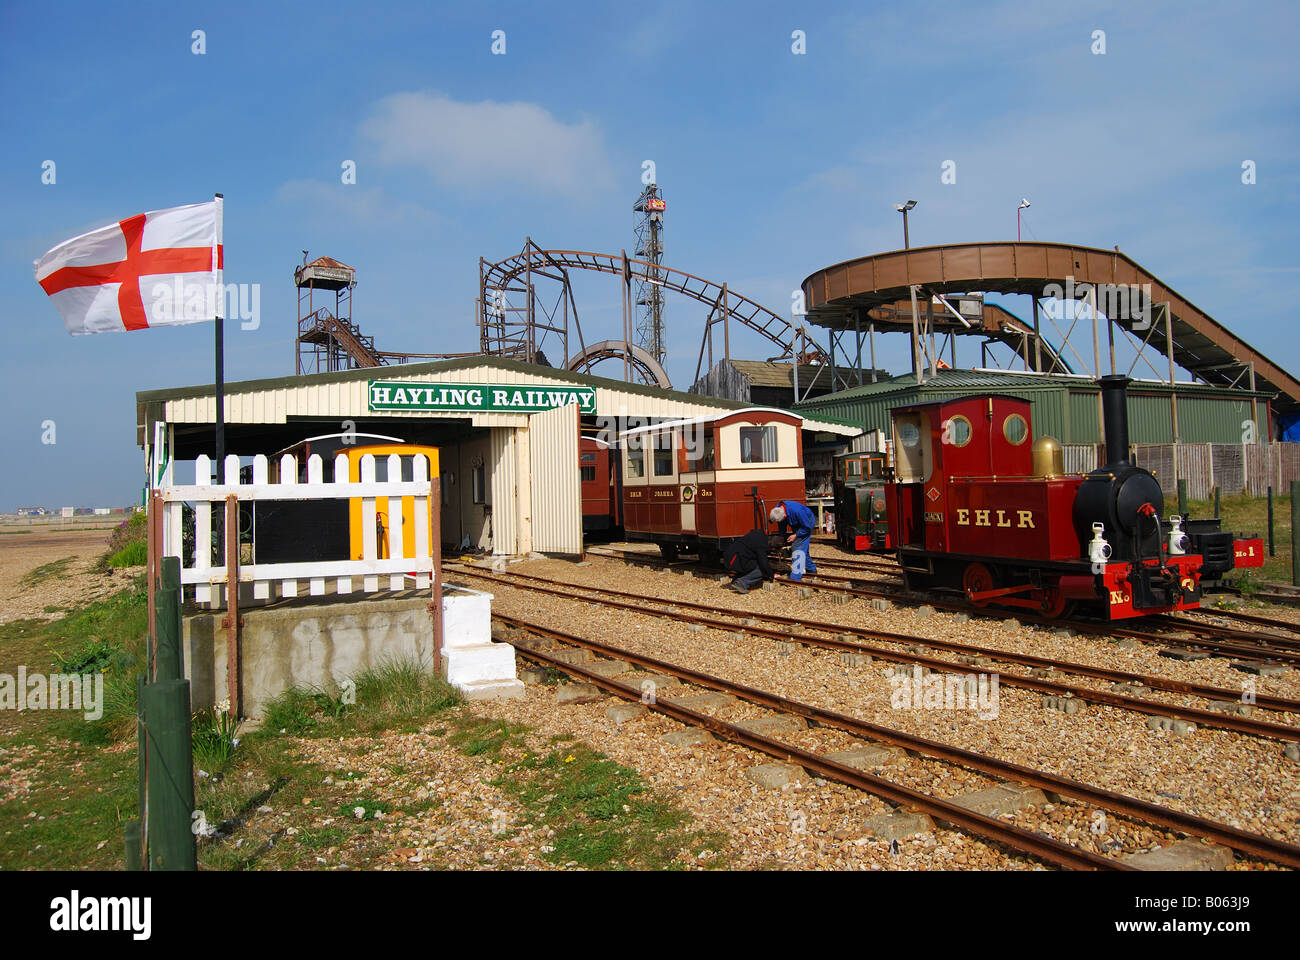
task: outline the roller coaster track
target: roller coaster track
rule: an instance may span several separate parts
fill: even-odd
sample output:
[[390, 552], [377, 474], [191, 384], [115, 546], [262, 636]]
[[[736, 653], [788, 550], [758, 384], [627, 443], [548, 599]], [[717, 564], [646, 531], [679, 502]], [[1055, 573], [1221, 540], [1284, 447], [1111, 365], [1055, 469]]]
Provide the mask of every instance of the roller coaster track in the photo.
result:
[[[1149, 289], [1149, 304], [1169, 304], [1168, 324], [1159, 320], [1143, 324], [1128, 318], [1111, 318], [1143, 342], [1165, 353], [1170, 349], [1177, 364], [1213, 386], [1237, 386], [1248, 369], [1257, 390], [1278, 392], [1279, 406], [1300, 404], [1300, 381], [1119, 251], [1038, 241], [939, 245], [878, 254], [836, 264], [812, 274], [803, 283], [809, 322], [833, 330], [850, 328], [874, 310], [909, 299], [913, 284], [928, 294], [984, 291], [1045, 297], [1049, 284], [1068, 290], [1071, 284]], [[893, 326], [904, 330], [901, 318]]]
[[[783, 356], [791, 355], [794, 329], [785, 318], [728, 287], [677, 269], [621, 255], [567, 250], [530, 249], [495, 263], [482, 265], [482, 303], [491, 303], [493, 290], [508, 290], [524, 273], [544, 271], [548, 268], [564, 271], [577, 269], [621, 276], [626, 280], [638, 275], [649, 275], [661, 280], [664, 288], [710, 306], [710, 323], [726, 316], [755, 331], [780, 348]], [[517, 337], [511, 336], [505, 316], [485, 311], [481, 331], [481, 348], [484, 353], [506, 355], [518, 345]], [[806, 361], [828, 364], [829, 358], [819, 345], [810, 342]]]

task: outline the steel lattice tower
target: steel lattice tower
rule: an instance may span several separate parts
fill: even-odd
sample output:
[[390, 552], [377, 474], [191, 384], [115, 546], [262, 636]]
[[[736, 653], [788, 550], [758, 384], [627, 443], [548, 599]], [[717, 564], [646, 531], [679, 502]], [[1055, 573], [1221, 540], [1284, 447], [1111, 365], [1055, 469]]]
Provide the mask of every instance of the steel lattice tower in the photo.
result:
[[634, 210], [638, 215], [635, 228], [635, 257], [652, 265], [633, 275], [636, 283], [636, 342], [662, 365], [665, 361], [663, 276], [659, 268], [663, 262], [663, 218], [665, 205], [660, 188], [653, 183], [646, 186], [634, 205]]

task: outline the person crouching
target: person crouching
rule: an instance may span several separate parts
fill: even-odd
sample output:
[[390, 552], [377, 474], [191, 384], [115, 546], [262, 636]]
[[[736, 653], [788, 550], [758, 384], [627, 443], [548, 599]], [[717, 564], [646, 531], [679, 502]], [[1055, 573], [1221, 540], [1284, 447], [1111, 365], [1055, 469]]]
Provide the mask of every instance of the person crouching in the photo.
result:
[[734, 591], [741, 594], [747, 593], [761, 582], [774, 580], [774, 574], [768, 559], [769, 541], [763, 531], [755, 529], [728, 545], [724, 556], [724, 562], [733, 579], [729, 586]]

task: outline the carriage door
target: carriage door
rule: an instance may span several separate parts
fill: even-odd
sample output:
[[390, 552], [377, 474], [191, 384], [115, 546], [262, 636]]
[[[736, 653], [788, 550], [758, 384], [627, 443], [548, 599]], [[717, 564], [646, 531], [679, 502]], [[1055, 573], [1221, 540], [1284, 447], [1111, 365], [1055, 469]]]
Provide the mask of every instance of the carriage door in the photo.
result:
[[577, 404], [569, 405], [529, 416], [529, 439], [531, 486], [532, 546], [538, 552], [572, 555], [582, 555], [581, 475], [579, 469], [579, 413]]

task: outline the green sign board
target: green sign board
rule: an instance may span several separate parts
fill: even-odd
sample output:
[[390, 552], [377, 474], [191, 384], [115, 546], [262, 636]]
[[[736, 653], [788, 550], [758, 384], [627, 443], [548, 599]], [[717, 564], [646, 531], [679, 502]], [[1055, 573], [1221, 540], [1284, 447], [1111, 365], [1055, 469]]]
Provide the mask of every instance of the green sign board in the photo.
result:
[[596, 409], [596, 391], [593, 387], [575, 386], [539, 387], [508, 384], [481, 384], [380, 381], [368, 381], [368, 409], [375, 411], [395, 411], [536, 413], [576, 403], [582, 413], [594, 414]]

